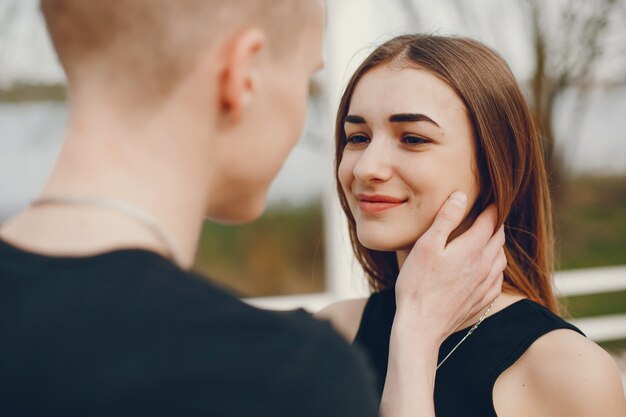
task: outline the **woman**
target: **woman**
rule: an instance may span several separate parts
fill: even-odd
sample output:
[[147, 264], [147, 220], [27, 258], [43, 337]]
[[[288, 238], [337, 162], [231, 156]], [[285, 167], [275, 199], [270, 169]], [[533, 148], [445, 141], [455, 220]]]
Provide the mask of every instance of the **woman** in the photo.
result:
[[489, 308], [460, 326], [440, 346], [434, 389], [434, 405], [437, 416], [568, 416], [626, 416], [626, 407], [619, 373], [613, 360], [576, 328], [558, 317], [558, 304], [551, 287], [553, 259], [553, 233], [547, 178], [538, 134], [521, 91], [506, 63], [494, 51], [471, 39], [407, 34], [393, 39], [378, 47], [359, 67], [346, 88], [338, 111], [336, 131], [336, 174], [341, 203], [348, 220], [353, 249], [367, 275], [373, 292], [369, 299], [343, 301], [327, 307], [317, 315], [330, 320], [345, 337], [367, 351], [379, 377], [381, 398], [393, 398], [392, 386], [397, 388], [396, 373], [411, 367], [411, 358], [402, 347], [420, 336], [407, 330], [393, 331], [399, 318], [396, 314], [396, 277], [412, 246], [427, 229], [447, 195], [458, 189], [469, 196], [465, 221], [454, 233], [459, 236], [486, 206], [495, 202], [500, 221], [505, 226], [507, 262], [502, 295]]

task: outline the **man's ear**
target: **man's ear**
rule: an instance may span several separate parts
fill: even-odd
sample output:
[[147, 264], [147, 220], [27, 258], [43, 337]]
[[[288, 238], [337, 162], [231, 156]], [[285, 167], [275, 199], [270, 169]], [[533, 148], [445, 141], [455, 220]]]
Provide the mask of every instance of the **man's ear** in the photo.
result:
[[256, 88], [257, 76], [256, 58], [266, 46], [267, 39], [265, 33], [257, 28], [250, 28], [238, 33], [225, 47], [223, 51], [223, 63], [220, 81], [219, 97], [222, 111], [233, 120], [239, 120], [242, 111], [251, 101]]

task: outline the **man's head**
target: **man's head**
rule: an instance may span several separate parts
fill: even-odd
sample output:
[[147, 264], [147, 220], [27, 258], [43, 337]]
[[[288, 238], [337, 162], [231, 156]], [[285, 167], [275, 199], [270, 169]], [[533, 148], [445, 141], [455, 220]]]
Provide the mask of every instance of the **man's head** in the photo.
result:
[[157, 120], [178, 134], [170, 139], [180, 147], [188, 149], [189, 165], [198, 173], [197, 165], [202, 165], [205, 189], [193, 191], [206, 194], [206, 214], [215, 220], [239, 222], [253, 219], [263, 211], [268, 186], [299, 136], [304, 122], [309, 78], [321, 64], [321, 51], [324, 11], [322, 0], [125, 0], [113, 3], [105, 0], [42, 0], [41, 7], [55, 48], [67, 75], [69, 96], [73, 114], [107, 106], [119, 122], [143, 126]]

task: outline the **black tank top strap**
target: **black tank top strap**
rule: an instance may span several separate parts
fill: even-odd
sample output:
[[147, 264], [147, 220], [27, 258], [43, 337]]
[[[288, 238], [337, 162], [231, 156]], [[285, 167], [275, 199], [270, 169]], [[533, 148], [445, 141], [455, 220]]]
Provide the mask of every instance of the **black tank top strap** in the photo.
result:
[[[568, 329], [581, 333], [578, 329], [537, 303], [525, 299], [514, 303], [488, 317], [437, 371], [435, 383], [435, 408], [437, 417], [468, 417], [472, 416], [497, 417], [493, 403], [493, 388], [498, 377], [519, 359], [538, 338], [554, 330], [561, 329]], [[445, 340], [440, 349], [440, 359], [450, 351], [466, 333], [466, 328], [453, 334]]]
[[[582, 334], [581, 331], [544, 307], [529, 300], [521, 300], [487, 317], [484, 321], [459, 347], [437, 371], [435, 383], [435, 408], [437, 417], [468, 417], [485, 416], [496, 417], [492, 395], [494, 385], [498, 377], [519, 359], [537, 339], [552, 331], [560, 329], [568, 329]], [[368, 354], [377, 375], [379, 394], [382, 395], [387, 368], [390, 335], [395, 313], [395, 292], [392, 288], [372, 295], [367, 302], [354, 343], [358, 345]], [[439, 354], [439, 362], [456, 346], [465, 335], [469, 328], [451, 334], [442, 344]]]
[[563, 320], [559, 317], [550, 313], [548, 316], [548, 311], [542, 311], [536, 307], [541, 307], [533, 303], [529, 305], [547, 318], [542, 325], [536, 327], [532, 327], [532, 323], [525, 322], [521, 322], [522, 326], [519, 330], [526, 330], [523, 335], [517, 342], [517, 344], [512, 346], [511, 350], [499, 365], [494, 368], [494, 382], [500, 374], [516, 362], [528, 349], [539, 338], [554, 330], [568, 329], [576, 332], [584, 336], [583, 332], [573, 325]]
[[551, 312], [544, 307], [528, 300], [524, 300], [518, 303], [520, 308], [511, 309], [506, 320], [511, 330], [518, 333], [518, 338], [505, 333], [502, 337], [510, 338], [509, 348], [498, 353], [499, 362], [495, 363], [489, 374], [483, 380], [482, 394], [484, 399], [482, 403], [488, 407], [488, 416], [497, 417], [493, 401], [493, 388], [499, 376], [519, 360], [530, 347], [541, 337], [553, 331], [565, 329], [573, 331], [585, 336], [580, 329]]

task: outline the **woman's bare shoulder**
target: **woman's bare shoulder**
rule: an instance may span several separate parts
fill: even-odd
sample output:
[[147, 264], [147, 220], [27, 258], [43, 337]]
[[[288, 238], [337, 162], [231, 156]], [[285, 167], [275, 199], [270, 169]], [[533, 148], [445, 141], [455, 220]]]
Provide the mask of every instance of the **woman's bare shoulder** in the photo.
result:
[[366, 298], [358, 298], [339, 301], [331, 304], [321, 310], [315, 314], [315, 318], [323, 320], [328, 320], [333, 326], [338, 333], [348, 341], [352, 342], [356, 336], [363, 312], [368, 299]]
[[[534, 408], [526, 411], [538, 416], [587, 416], [622, 417], [626, 416], [626, 403], [620, 373], [614, 360], [606, 351], [587, 338], [571, 330], [559, 329], [548, 333], [536, 340], [524, 354], [511, 370], [518, 377], [508, 379], [508, 383], [516, 383], [517, 387], [512, 387], [526, 399], [522, 402], [522, 408]], [[536, 408], [532, 404], [541, 406]]]

